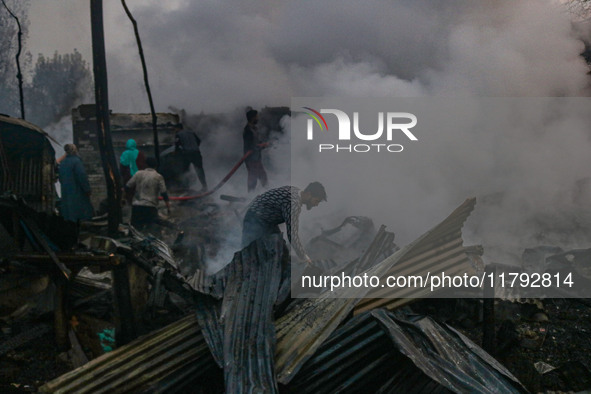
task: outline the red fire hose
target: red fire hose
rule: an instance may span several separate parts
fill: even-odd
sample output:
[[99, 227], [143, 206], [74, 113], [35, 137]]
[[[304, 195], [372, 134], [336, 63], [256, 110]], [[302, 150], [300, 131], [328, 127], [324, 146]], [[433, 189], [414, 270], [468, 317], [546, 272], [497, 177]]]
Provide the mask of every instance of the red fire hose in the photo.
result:
[[[243, 157], [239, 160], [225, 177], [212, 189], [200, 194], [192, 196], [173, 197], [169, 197], [170, 200], [179, 201], [183, 201], [195, 199], [205, 197], [212, 194], [218, 190], [228, 181], [241, 165], [245, 160], [248, 157], [253, 153], [253, 150], [249, 150], [251, 151], [246, 152]], [[159, 199], [161, 200], [163, 199], [160, 195]]]

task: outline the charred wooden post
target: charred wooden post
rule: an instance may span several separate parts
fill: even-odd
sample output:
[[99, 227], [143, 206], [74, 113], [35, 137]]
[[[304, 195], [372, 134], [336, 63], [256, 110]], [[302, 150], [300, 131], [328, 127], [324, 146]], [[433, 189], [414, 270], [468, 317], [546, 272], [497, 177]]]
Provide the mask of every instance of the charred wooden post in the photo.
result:
[[71, 276], [71, 272], [68, 267], [63, 264], [52, 249], [45, 238], [43, 232], [39, 228], [36, 222], [29, 218], [24, 216], [20, 216], [20, 220], [24, 222], [27, 227], [41, 247], [47, 254], [57, 269], [57, 279], [66, 281], [66, 282], [70, 280]]
[[128, 264], [128, 270], [131, 305], [133, 309], [134, 320], [136, 327], [140, 326], [142, 313], [144, 312], [148, 299], [148, 291], [149, 293], [148, 284], [148, 274], [135, 264]]
[[25, 240], [24, 233], [24, 232], [20, 224], [20, 218], [16, 211], [12, 211], [12, 216], [13, 238], [18, 250], [21, 251], [23, 250]]
[[[493, 356], [496, 350], [495, 319], [494, 302], [495, 290], [494, 286], [486, 286], [485, 284], [483, 295], [483, 336], [482, 343], [483, 349]], [[496, 269], [495, 265], [487, 265], [485, 271], [494, 278], [496, 277]], [[494, 281], [490, 284], [494, 284]]]
[[100, 150], [103, 168], [106, 180], [108, 203], [108, 229], [111, 234], [116, 234], [118, 226], [122, 219], [122, 215], [120, 202], [122, 197], [122, 193], [120, 176], [113, 148], [110, 130], [110, 124], [108, 100], [108, 91], [104, 36], [102, 4], [102, 0], [91, 0], [91, 14], [93, 57], [93, 67], [95, 88], [96, 111], [98, 144]]
[[55, 306], [54, 313], [54, 326], [56, 343], [60, 351], [66, 351], [69, 347], [69, 339], [68, 337], [69, 333], [67, 309], [67, 282], [63, 280], [56, 280]]
[[[125, 344], [137, 337], [136, 326], [136, 316], [134, 316], [134, 305], [141, 307], [145, 304], [145, 293], [147, 289], [146, 278], [146, 274], [138, 273], [139, 269], [133, 265], [128, 265], [124, 257], [116, 254], [102, 255], [83, 255], [72, 253], [63, 253], [52, 257], [48, 254], [28, 253], [19, 253], [11, 254], [10, 259], [27, 262], [43, 267], [49, 262], [55, 262], [53, 257], [69, 271], [67, 265], [74, 269], [78, 269], [84, 266], [98, 266], [111, 268], [113, 278], [113, 299], [118, 346]], [[68, 283], [63, 276], [56, 273], [54, 279], [57, 287], [55, 309], [55, 328], [57, 344], [61, 347], [68, 348], [68, 324], [69, 316], [67, 312], [67, 297]], [[130, 285], [129, 269], [134, 280]], [[134, 293], [131, 293], [130, 288], [134, 289]], [[131, 297], [135, 295], [136, 299]]]
[[157, 117], [154, 106], [150, 87], [148, 79], [148, 74], [145, 59], [141, 42], [137, 23], [126, 4], [125, 0], [121, 0], [123, 6], [126, 13], [133, 25], [140, 58], [142, 66], [143, 72], [144, 82], [149, 102], [152, 120], [153, 133], [154, 143], [154, 147], [155, 157], [159, 166], [160, 162], [160, 153], [158, 136], [157, 127]]
[[136, 326], [135, 324], [130, 292], [129, 272], [126, 262], [122, 259], [119, 264], [115, 265], [112, 270], [113, 280], [113, 294], [115, 315], [116, 331], [116, 342], [117, 346], [125, 345], [137, 337]]

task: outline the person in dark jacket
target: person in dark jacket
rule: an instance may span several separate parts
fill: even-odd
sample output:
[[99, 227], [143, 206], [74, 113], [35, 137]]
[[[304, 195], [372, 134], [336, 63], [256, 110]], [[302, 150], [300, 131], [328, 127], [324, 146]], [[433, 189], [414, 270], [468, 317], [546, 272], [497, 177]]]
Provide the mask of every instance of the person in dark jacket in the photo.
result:
[[73, 144], [65, 144], [65, 150], [66, 154], [59, 164], [59, 178], [61, 186], [61, 203], [60, 208], [62, 217], [67, 221], [76, 222], [92, 218], [94, 210], [90, 201], [91, 190], [86, 172], [82, 161], [78, 155], [76, 146]]
[[244, 153], [253, 152], [245, 159], [245, 163], [248, 173], [247, 187], [248, 193], [255, 190], [258, 179], [264, 188], [267, 184], [267, 175], [262, 160], [261, 150], [269, 145], [261, 141], [257, 127], [258, 119], [258, 111], [251, 109], [246, 114], [247, 120], [247, 124], [244, 129], [243, 133]]
[[192, 131], [183, 129], [183, 124], [176, 124], [175, 147], [175, 152], [181, 155], [183, 163], [183, 172], [188, 172], [190, 164], [193, 164], [197, 173], [200, 182], [202, 186], [202, 191], [207, 191], [207, 184], [202, 161], [202, 156], [200, 152], [200, 145], [201, 141], [197, 135]]

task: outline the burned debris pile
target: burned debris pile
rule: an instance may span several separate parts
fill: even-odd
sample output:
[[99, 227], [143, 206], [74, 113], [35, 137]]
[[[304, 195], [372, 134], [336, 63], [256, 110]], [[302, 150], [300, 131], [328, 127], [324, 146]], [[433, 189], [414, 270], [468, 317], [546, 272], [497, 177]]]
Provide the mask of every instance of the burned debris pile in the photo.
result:
[[[34, 210], [22, 199], [8, 193], [0, 198], [3, 232], [14, 241], [0, 260], [2, 301], [0, 349], [2, 379], [6, 382], [19, 380], [20, 351], [45, 342], [54, 345], [54, 368], [27, 384], [2, 384], [15, 389], [49, 392], [335, 392], [524, 392], [550, 388], [587, 388], [588, 367], [583, 360], [548, 360], [538, 351], [543, 347], [556, 346], [557, 325], [550, 335], [547, 311], [539, 300], [514, 299], [510, 293], [495, 304], [496, 327], [489, 319], [482, 297], [468, 300], [418, 300], [430, 291], [419, 287], [399, 289], [383, 286], [338, 289], [333, 292], [327, 286], [306, 290], [295, 278], [316, 272], [291, 263], [289, 250], [281, 234], [267, 235], [236, 252], [224, 268], [211, 274], [203, 262], [220, 251], [221, 223], [236, 217], [235, 205], [222, 207], [208, 199], [184, 203], [184, 213], [173, 218], [183, 233], [156, 228], [140, 232], [130, 225], [120, 225], [118, 236], [108, 235], [100, 219], [81, 228], [82, 245], [74, 242], [79, 235], [68, 238], [67, 226], [51, 215]], [[379, 276], [423, 275], [427, 270], [477, 274], [483, 270], [481, 246], [464, 247], [461, 229], [476, 204], [474, 199], [468, 199], [439, 224], [411, 243], [400, 248], [383, 225], [377, 231], [369, 218], [352, 216], [308, 243], [311, 255], [317, 245], [316, 265], [322, 273]], [[584, 279], [587, 250], [571, 251], [543, 248], [524, 252], [524, 269], [542, 259], [549, 269], [573, 269]], [[358, 230], [353, 237], [335, 237], [346, 225]], [[496, 338], [492, 346], [486, 345], [487, 326]], [[538, 320], [518, 321], [510, 316], [536, 316]], [[519, 365], [532, 366], [526, 372]], [[484, 342], [486, 351], [475, 343]]]
[[[438, 392], [461, 391], [468, 387], [503, 387], [504, 391], [525, 392], [516, 378], [484, 351], [456, 331], [425, 316], [417, 316], [400, 307], [408, 304], [413, 298], [392, 298], [385, 301], [365, 289], [357, 289], [341, 299], [324, 290], [314, 298], [290, 298], [291, 274], [288, 249], [280, 234], [263, 237], [235, 254], [231, 262], [215, 275], [208, 275], [200, 268], [194, 269], [190, 278], [184, 275], [172, 249], [166, 243], [137, 231], [132, 226], [121, 226], [121, 238], [91, 235], [84, 251], [54, 252], [55, 258], [76, 278], [69, 287], [57, 285], [56, 300], [69, 307], [55, 306], [55, 335], [68, 351], [70, 365], [79, 367], [44, 384], [39, 389], [45, 392], [177, 392], [197, 388], [203, 392], [283, 391], [312, 392], [354, 392], [363, 388], [378, 392], [395, 392], [410, 386]], [[380, 274], [439, 264], [470, 270], [472, 264], [461, 243], [461, 228], [474, 205], [474, 200], [468, 200], [442, 223], [412, 243], [396, 251], [393, 236], [382, 227], [357, 259], [358, 265], [344, 264], [344, 269]], [[8, 270], [14, 264], [42, 263], [49, 275], [62, 275], [51, 255], [41, 260], [42, 245], [32, 254], [20, 252], [3, 260]], [[101, 330], [100, 346], [111, 351], [101, 355], [92, 353], [81, 326], [91, 319], [112, 325]], [[96, 309], [107, 307], [108, 311], [99, 318], [71, 312], [92, 306]], [[154, 327], [158, 312], [166, 310], [169, 324], [159, 328]], [[103, 274], [93, 273], [81, 266], [100, 267]], [[145, 316], [155, 317], [152, 326], [145, 324]], [[435, 247], [444, 253], [432, 253]]]
[[[530, 353], [553, 342], [536, 323], [508, 323], [504, 319], [498, 333], [497, 348], [487, 352], [474, 343], [482, 338], [478, 322], [482, 317], [481, 301], [428, 300], [418, 301], [422, 290], [399, 294], [390, 289], [349, 289], [338, 297], [326, 289], [316, 289], [312, 298], [290, 298], [296, 283], [291, 283], [292, 269], [288, 249], [280, 234], [264, 237], [233, 255], [232, 261], [217, 273], [208, 274], [200, 259], [209, 252], [192, 250], [187, 246], [207, 235], [189, 234], [179, 240], [166, 233], [169, 243], [129, 226], [120, 226], [120, 237], [100, 236], [100, 226], [87, 235], [85, 245], [62, 249], [44, 219], [19, 199], [7, 195], [0, 201], [17, 223], [3, 223], [12, 236], [22, 227], [21, 245], [2, 258], [3, 275], [10, 277], [13, 289], [3, 288], [6, 300], [13, 299], [11, 313], [3, 317], [2, 355], [12, 354], [41, 338], [54, 338], [62, 361], [55, 371], [63, 371], [37, 388], [44, 392], [238, 392], [250, 391], [273, 392], [450, 392], [480, 391], [525, 392], [536, 387], [566, 387], [564, 370], [537, 359], [534, 383], [517, 367], [511, 351], [531, 345]], [[477, 272], [482, 269], [481, 248], [463, 246], [461, 228], [476, 203], [472, 198], [456, 209], [447, 219], [402, 249], [393, 242], [395, 237], [382, 226], [357, 249], [361, 254], [347, 263], [326, 256], [318, 262], [327, 272], [368, 273], [379, 275], [421, 274], [427, 268], [439, 267], [452, 272]], [[543, 257], [552, 265], [577, 264], [586, 251], [543, 250], [525, 251], [524, 262]], [[507, 301], [496, 303], [497, 317], [525, 314], [506, 305], [533, 305], [544, 323], [541, 302]], [[214, 203], [206, 202], [191, 209], [215, 222], [222, 214]], [[582, 387], [588, 372], [584, 363], [578, 362], [572, 385]], [[340, 252], [342, 245], [329, 238], [336, 232], [327, 232], [310, 243], [331, 243]], [[15, 308], [25, 297], [31, 300], [24, 309]], [[473, 325], [463, 324], [473, 318]]]

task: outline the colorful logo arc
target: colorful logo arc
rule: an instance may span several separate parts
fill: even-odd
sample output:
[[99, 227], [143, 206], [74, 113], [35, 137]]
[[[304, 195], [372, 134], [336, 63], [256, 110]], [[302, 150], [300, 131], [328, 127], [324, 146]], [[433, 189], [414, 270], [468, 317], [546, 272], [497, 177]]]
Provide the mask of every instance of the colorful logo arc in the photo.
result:
[[[328, 132], [328, 129], [327, 124], [323, 116], [317, 111], [311, 108], [307, 107], [303, 107], [303, 108], [313, 112], [314, 114], [308, 112], [304, 112], [314, 119], [321, 129], [322, 130], [324, 130], [325, 127]], [[323, 127], [318, 118], [318, 117], [321, 119], [324, 124], [324, 127]]]

